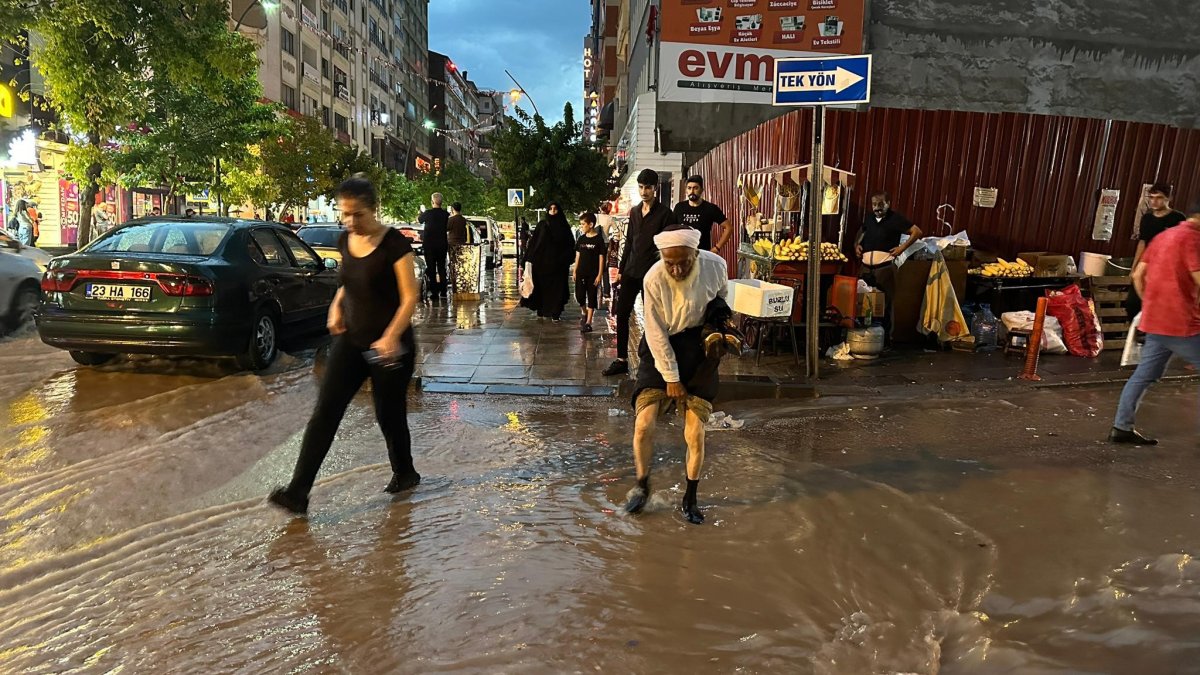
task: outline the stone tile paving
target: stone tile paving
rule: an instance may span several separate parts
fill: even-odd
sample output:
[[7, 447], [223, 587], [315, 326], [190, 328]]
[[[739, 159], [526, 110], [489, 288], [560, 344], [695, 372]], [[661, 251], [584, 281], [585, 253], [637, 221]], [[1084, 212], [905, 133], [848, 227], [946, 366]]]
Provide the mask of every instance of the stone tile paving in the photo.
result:
[[[510, 259], [495, 273], [485, 300], [420, 307], [415, 321], [418, 341], [418, 374], [425, 392], [476, 393], [570, 396], [612, 396], [625, 378], [606, 378], [600, 373], [615, 357], [615, 332], [604, 309], [597, 313], [594, 332], [585, 334], [578, 330], [579, 307], [571, 301], [560, 323], [539, 320], [533, 313], [519, 306], [514, 262]], [[1008, 381], [1021, 372], [1023, 359], [998, 352], [967, 354], [902, 346], [873, 361], [836, 362], [822, 359], [820, 386], [875, 387], [971, 382]], [[787, 387], [811, 396], [813, 389], [804, 384], [804, 364], [797, 365], [790, 353], [766, 354], [756, 366], [753, 354], [721, 362], [722, 383], [729, 383], [730, 395], [748, 395], [754, 388], [775, 388], [774, 396]], [[1039, 371], [1047, 384], [1084, 384], [1125, 379], [1132, 370], [1119, 368], [1119, 351], [1108, 351], [1096, 360], [1044, 354]], [[1170, 373], [1185, 376], [1194, 374], [1175, 367]], [[640, 330], [635, 321], [633, 340], [640, 339]], [[636, 368], [636, 355], [630, 367]]]

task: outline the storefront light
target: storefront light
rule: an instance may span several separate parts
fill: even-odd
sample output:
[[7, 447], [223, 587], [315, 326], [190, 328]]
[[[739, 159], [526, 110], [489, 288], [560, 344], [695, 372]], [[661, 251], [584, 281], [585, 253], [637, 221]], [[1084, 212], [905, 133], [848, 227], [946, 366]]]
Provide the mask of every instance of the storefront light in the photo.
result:
[[37, 150], [36, 146], [37, 134], [33, 129], [27, 129], [11, 140], [8, 147], [7, 158], [0, 158], [0, 162], [6, 166], [27, 165], [37, 165]]

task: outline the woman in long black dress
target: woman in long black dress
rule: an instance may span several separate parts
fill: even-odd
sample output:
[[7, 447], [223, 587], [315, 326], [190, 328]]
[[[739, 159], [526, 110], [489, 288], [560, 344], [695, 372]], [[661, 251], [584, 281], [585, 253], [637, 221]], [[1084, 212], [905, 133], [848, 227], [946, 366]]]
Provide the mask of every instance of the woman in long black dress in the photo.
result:
[[532, 266], [534, 288], [530, 297], [522, 301], [522, 305], [537, 312], [539, 317], [548, 317], [558, 322], [569, 298], [569, 271], [575, 255], [575, 239], [565, 215], [557, 202], [551, 202], [547, 208], [548, 216], [538, 224], [530, 241], [527, 259]]
[[367, 379], [371, 380], [376, 418], [385, 439], [393, 475], [384, 492], [396, 494], [416, 487], [421, 477], [414, 468], [406, 408], [409, 385], [415, 369], [415, 338], [411, 320], [419, 300], [419, 288], [414, 269], [414, 253], [408, 239], [397, 230], [384, 225], [377, 220], [378, 196], [373, 183], [357, 174], [340, 185], [337, 195], [342, 221], [347, 230], [338, 243], [343, 262], [339, 271], [340, 287], [329, 310], [327, 323], [330, 333], [334, 336], [316, 406], [305, 432], [291, 483], [270, 493], [269, 501], [298, 516], [308, 512], [309, 494], [347, 407]]

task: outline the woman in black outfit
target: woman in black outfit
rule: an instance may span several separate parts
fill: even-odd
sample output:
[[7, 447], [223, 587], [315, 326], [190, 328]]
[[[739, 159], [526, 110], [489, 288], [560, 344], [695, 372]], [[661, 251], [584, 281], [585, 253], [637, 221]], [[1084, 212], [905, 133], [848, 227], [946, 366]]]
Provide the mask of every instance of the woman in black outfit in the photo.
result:
[[337, 194], [342, 221], [348, 231], [338, 241], [343, 261], [339, 273], [340, 287], [328, 312], [327, 324], [333, 339], [316, 406], [305, 432], [300, 452], [290, 485], [272, 492], [269, 501], [299, 516], [307, 512], [309, 493], [347, 407], [367, 378], [371, 379], [376, 418], [386, 440], [393, 475], [384, 492], [397, 493], [415, 487], [421, 480], [413, 465], [406, 407], [408, 387], [415, 368], [415, 341], [411, 321], [419, 299], [419, 287], [415, 276], [413, 251], [408, 239], [395, 229], [382, 225], [377, 219], [378, 198], [374, 185], [359, 174], [342, 183]]
[[549, 317], [558, 322], [569, 298], [568, 284], [570, 268], [575, 256], [575, 240], [569, 224], [558, 203], [552, 201], [547, 208], [547, 218], [539, 223], [530, 241], [527, 259], [532, 265], [534, 287], [531, 297], [522, 301], [523, 306], [537, 311], [538, 317]]

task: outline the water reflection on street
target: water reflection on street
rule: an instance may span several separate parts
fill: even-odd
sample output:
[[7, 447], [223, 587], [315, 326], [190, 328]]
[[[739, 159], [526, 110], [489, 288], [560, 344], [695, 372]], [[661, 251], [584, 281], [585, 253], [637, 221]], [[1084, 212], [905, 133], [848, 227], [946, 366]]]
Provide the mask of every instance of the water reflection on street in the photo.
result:
[[0, 394], [0, 607], [0, 672], [660, 672], [939, 673], [1196, 672], [1200, 654], [1197, 438], [1194, 389], [1164, 389], [1147, 405], [1143, 419], [1170, 441], [1155, 449], [1115, 451], [1101, 442], [1116, 394], [1110, 389], [1044, 391], [970, 400], [756, 402], [726, 407], [747, 426], [711, 434], [700, 500], [708, 523], [690, 526], [676, 512], [683, 480], [681, 431], [676, 426], [662, 432], [647, 514], [629, 518], [619, 511], [631, 483], [630, 419], [621, 400], [414, 396], [412, 418], [416, 461], [425, 480], [413, 494], [396, 499], [379, 492], [387, 480], [386, 453], [366, 397], [360, 397], [347, 416], [315, 492], [309, 521], [293, 521], [262, 504], [262, 496], [288, 476], [316, 389], [311, 353], [290, 357], [263, 377], [236, 373], [214, 364], [169, 362], [80, 369], [25, 337], [4, 343], [12, 362]]

